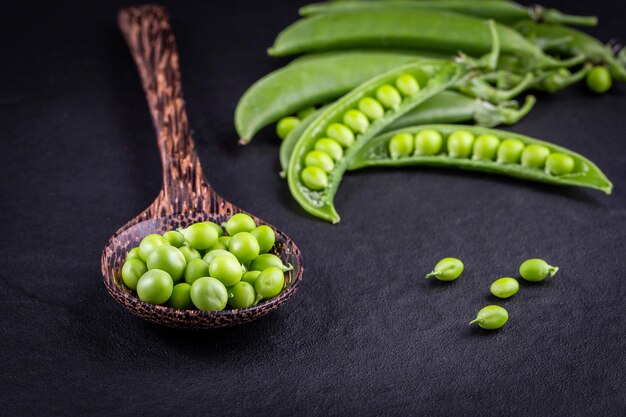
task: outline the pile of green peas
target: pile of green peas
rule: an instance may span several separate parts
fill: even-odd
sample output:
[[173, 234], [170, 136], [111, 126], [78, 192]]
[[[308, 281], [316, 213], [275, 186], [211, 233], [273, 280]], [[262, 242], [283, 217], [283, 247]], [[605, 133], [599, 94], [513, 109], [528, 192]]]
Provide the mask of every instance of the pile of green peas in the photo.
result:
[[268, 225], [257, 225], [251, 217], [243, 213], [238, 213], [229, 218], [222, 226], [210, 221], [195, 223], [185, 228], [169, 231], [163, 234], [151, 234], [143, 238], [138, 246], [130, 250], [121, 269], [121, 276], [126, 286], [135, 292], [140, 300], [157, 305], [166, 305], [178, 309], [198, 309], [204, 311], [220, 311], [226, 308], [240, 309], [250, 307], [262, 300], [273, 298], [281, 292], [285, 283], [284, 273], [292, 269], [290, 265], [284, 265], [279, 257], [268, 252], [275, 246], [275, 233]]
[[[526, 260], [519, 266], [519, 275], [525, 280], [531, 282], [540, 282], [546, 279], [548, 276], [553, 277], [559, 269], [558, 267], [549, 265], [545, 260], [535, 258]], [[508, 321], [509, 317], [507, 310], [500, 306], [494, 305], [490, 305], [481, 309], [477, 314], [476, 318], [469, 323], [472, 324], [478, 324], [481, 328], [489, 330], [494, 330], [502, 327]], [[434, 277], [441, 281], [448, 282], [456, 280], [462, 273], [464, 269], [464, 264], [460, 259], [449, 257], [441, 260], [436, 264], [432, 272], [426, 275], [426, 278]], [[491, 284], [489, 290], [496, 297], [500, 299], [509, 299], [519, 291], [519, 283], [514, 277], [504, 277], [498, 279]]]
[[[304, 162], [305, 167], [301, 173], [301, 179], [304, 185], [311, 190], [316, 191], [323, 190], [328, 186], [329, 180], [328, 174], [334, 169], [337, 162], [342, 159], [345, 149], [349, 148], [354, 144], [357, 135], [365, 133], [371, 123], [381, 118], [385, 115], [386, 110], [396, 110], [401, 104], [404, 97], [410, 97], [420, 92], [420, 86], [415, 77], [409, 74], [403, 74], [396, 78], [395, 85], [385, 84], [377, 88], [373, 97], [364, 97], [359, 100], [356, 107], [348, 110], [343, 114], [341, 122], [332, 123], [327, 128], [324, 134], [320, 136], [315, 143], [314, 148], [306, 154]], [[280, 135], [289, 130], [284, 127], [290, 123], [292, 129], [298, 123], [288, 122], [283, 119], [278, 124], [277, 129], [281, 127]]]
[[459, 130], [452, 133], [446, 138], [438, 131], [433, 129], [424, 129], [414, 135], [410, 133], [400, 133], [393, 136], [389, 142], [388, 149], [391, 159], [398, 159], [413, 156], [423, 156], [427, 157], [446, 156], [451, 158], [466, 159], [470, 158], [479, 161], [491, 161], [501, 164], [520, 164], [524, 167], [534, 169], [544, 169], [546, 173], [557, 176], [570, 174], [574, 171], [576, 166], [575, 161], [571, 156], [557, 152], [551, 152], [548, 147], [537, 144], [526, 145], [520, 139], [501, 139], [492, 134], [484, 134], [477, 137], [469, 131]]

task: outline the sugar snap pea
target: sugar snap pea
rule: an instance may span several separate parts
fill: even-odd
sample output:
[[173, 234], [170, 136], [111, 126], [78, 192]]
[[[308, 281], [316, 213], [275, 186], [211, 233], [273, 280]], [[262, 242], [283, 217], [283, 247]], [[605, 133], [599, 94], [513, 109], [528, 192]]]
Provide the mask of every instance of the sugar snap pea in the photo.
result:
[[235, 126], [243, 144], [248, 143], [259, 130], [283, 117], [291, 115], [312, 105], [317, 105], [336, 98], [346, 93], [361, 83], [395, 67], [406, 64], [424, 56], [409, 52], [359, 51], [318, 54], [297, 60], [290, 64], [265, 76], [252, 85], [241, 98], [235, 110]]
[[[333, 199], [351, 155], [361, 146], [392, 122], [422, 102], [447, 88], [457, 81], [466, 71], [465, 66], [451, 61], [434, 60], [432, 61], [420, 61], [394, 69], [364, 83], [329, 106], [315, 118], [302, 134], [294, 148], [287, 172], [287, 177], [291, 193], [301, 206], [310, 213], [323, 219], [336, 223], [340, 220], [333, 203]], [[335, 163], [331, 171], [327, 172], [316, 166], [307, 166], [305, 160], [308, 153], [314, 149], [317, 141], [327, 137], [334, 140], [345, 148], [346, 156]], [[387, 109], [381, 118], [370, 120], [361, 112], [357, 110], [359, 102], [365, 98], [377, 99]], [[400, 76], [412, 76], [419, 88], [412, 93], [395, 84]], [[362, 116], [363, 122], [355, 123], [354, 117], [346, 117], [355, 114]]]
[[[425, 166], [446, 167], [487, 172], [551, 184], [586, 187], [596, 189], [611, 194], [612, 184], [597, 166], [584, 157], [563, 147], [515, 133], [473, 126], [449, 125], [424, 125], [388, 132], [373, 139], [360, 148], [350, 161], [349, 170], [372, 166], [390, 167], [405, 166]], [[441, 149], [430, 156], [416, 150], [407, 157], [392, 159], [389, 150], [389, 144], [393, 137], [400, 133], [408, 133], [414, 135], [424, 131], [436, 131], [444, 138], [461, 133], [469, 137], [474, 143], [471, 156], [454, 158], [450, 156], [450, 144], [445, 141]], [[489, 135], [489, 140], [481, 140], [485, 135]], [[493, 138], [498, 139], [492, 144]], [[477, 146], [480, 139], [481, 147]]]
[[316, 3], [305, 6], [300, 9], [300, 14], [306, 16], [323, 13], [342, 12], [352, 12], [362, 10], [380, 10], [397, 9], [420, 10], [438, 10], [470, 15], [482, 18], [488, 18], [506, 24], [510, 24], [530, 18], [534, 21], [540, 22], [587, 26], [596, 26], [597, 18], [593, 16], [578, 16], [568, 15], [554, 9], [545, 8], [539, 5], [527, 7], [511, 1], [481, 1], [453, 0], [407, 1], [392, 0], [379, 2], [362, 2], [356, 1], [336, 2]]
[[[527, 96], [524, 103], [520, 108], [516, 100], [495, 105], [487, 101], [471, 97], [455, 91], [443, 91], [420, 104], [385, 128], [383, 132], [394, 130], [409, 126], [424, 124], [458, 123], [474, 121], [478, 125], [490, 127], [502, 124], [510, 125], [516, 123], [532, 109], [536, 101], [534, 96]], [[280, 151], [281, 177], [286, 172], [293, 149], [299, 138], [311, 122], [316, 118], [313, 114], [306, 118], [293, 130], [281, 144]]]
[[[478, 56], [488, 53], [492, 45], [490, 30], [481, 19], [469, 16], [430, 10], [386, 10], [364, 10], [348, 13], [330, 13], [311, 16], [299, 20], [281, 32], [268, 52], [273, 56], [284, 56], [294, 54], [336, 49], [387, 47], [417, 49], [452, 54], [459, 50], [471, 55]], [[569, 66], [582, 62], [581, 56], [564, 61], [560, 61], [543, 53], [541, 49], [514, 30], [504, 25], [496, 24], [501, 52], [516, 57], [520, 60], [520, 66], [526, 69], [539, 69]]]
[[515, 25], [515, 28], [543, 49], [549, 52], [566, 56], [584, 56], [586, 61], [596, 64], [602, 64], [608, 67], [613, 78], [622, 81], [626, 81], [626, 63], [615, 57], [612, 50], [609, 46], [604, 45], [596, 39], [585, 33], [570, 27], [555, 25], [540, 25], [530, 21], [524, 21]]

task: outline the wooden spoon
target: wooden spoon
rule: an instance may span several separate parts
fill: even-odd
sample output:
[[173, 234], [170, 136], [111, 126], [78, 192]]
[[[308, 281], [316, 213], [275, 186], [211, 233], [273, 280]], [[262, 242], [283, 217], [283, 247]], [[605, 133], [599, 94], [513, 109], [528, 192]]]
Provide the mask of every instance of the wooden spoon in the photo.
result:
[[[213, 190], [204, 176], [190, 131], [183, 99], [177, 49], [165, 8], [157, 6], [142, 6], [122, 9], [118, 16], [118, 24], [127, 42], [140, 74], [156, 131], [163, 169], [163, 186], [157, 198], [149, 207], [122, 227], [111, 237], [102, 254], [102, 271], [105, 285], [111, 296], [131, 312], [147, 320], [172, 327], [187, 328], [215, 328], [240, 324], [253, 320], [274, 310], [284, 303], [297, 291], [303, 272], [300, 250], [283, 232], [270, 225], [276, 234], [276, 244], [273, 252], [295, 268], [285, 275], [285, 287], [279, 295], [250, 308], [215, 312], [205, 312], [197, 310], [181, 310], [142, 302], [124, 285], [120, 271], [128, 251], [139, 244], [142, 238], [151, 233], [161, 233], [201, 221], [210, 220], [220, 224], [236, 213], [245, 212], [224, 199]], [[257, 224], [268, 224], [253, 216]]]

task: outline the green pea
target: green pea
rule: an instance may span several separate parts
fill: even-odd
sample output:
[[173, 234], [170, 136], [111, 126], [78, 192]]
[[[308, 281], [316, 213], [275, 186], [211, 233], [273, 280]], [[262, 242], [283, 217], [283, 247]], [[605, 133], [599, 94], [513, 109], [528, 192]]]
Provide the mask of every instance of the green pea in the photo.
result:
[[139, 247], [139, 254], [142, 260], [146, 262], [149, 254], [154, 248], [165, 245], [170, 245], [166, 238], [158, 234], [150, 234], [145, 237], [141, 240]]
[[336, 161], [340, 160], [343, 156], [343, 149], [340, 144], [336, 141], [332, 139], [328, 138], [323, 138], [318, 140], [315, 144], [315, 148], [316, 150], [324, 152], [329, 155]]
[[539, 282], [544, 280], [548, 276], [553, 277], [557, 273], [559, 269], [558, 267], [549, 265], [548, 263], [541, 259], [528, 259], [521, 264], [519, 268], [519, 272], [521, 277], [527, 281], [534, 282]]
[[369, 126], [369, 121], [366, 115], [360, 111], [352, 109], [346, 112], [343, 117], [343, 123], [355, 132], [358, 133], [364, 133]]
[[305, 108], [297, 112], [297, 118], [301, 119], [302, 120], [304, 119], [315, 112], [317, 110], [314, 106], [310, 106], [310, 107]]
[[230, 236], [222, 236], [218, 239], [218, 243], [220, 243], [227, 249], [229, 244], [230, 238]]
[[370, 120], [375, 120], [380, 118], [384, 116], [385, 111], [383, 107], [380, 102], [373, 98], [369, 97], [365, 97], [359, 100], [358, 105], [359, 110], [365, 114]]
[[188, 263], [194, 259], [201, 259], [202, 257], [199, 251], [189, 246], [183, 246], [179, 249], [185, 258], [187, 264]]
[[575, 167], [575, 161], [571, 156], [560, 153], [552, 153], [547, 157], [545, 166], [546, 172], [547, 172], [553, 175], [564, 175], [569, 174], [573, 172]]
[[248, 232], [240, 232], [231, 237], [229, 244], [229, 252], [236, 256], [241, 264], [246, 264], [258, 256], [260, 252], [260, 246], [254, 235]]
[[193, 303], [197, 308], [203, 311], [220, 311], [225, 308], [228, 300], [228, 293], [226, 287], [217, 279], [209, 277], [203, 277], [198, 279], [191, 285], [190, 296]]
[[173, 246], [167, 245], [165, 246], [159, 246], [151, 251], [146, 263], [149, 270], [158, 269], [167, 272], [175, 282], [182, 278], [186, 267], [186, 259], [180, 250]]
[[509, 298], [516, 294], [519, 289], [519, 284], [517, 280], [511, 277], [503, 277], [493, 282], [490, 287], [490, 292], [495, 296], [502, 299]]
[[397, 109], [400, 105], [403, 99], [397, 89], [390, 85], [386, 84], [379, 87], [376, 91], [376, 98], [380, 101], [384, 107], [391, 109]]
[[219, 256], [214, 258], [209, 265], [209, 275], [218, 280], [227, 287], [231, 286], [239, 282], [243, 274], [241, 265], [235, 258], [228, 256]]
[[165, 271], [154, 269], [155, 270], [150, 270], [143, 274], [137, 283], [137, 294], [140, 300], [150, 303], [159, 305], [165, 303], [170, 297], [173, 290], [173, 281], [170, 275]]
[[209, 264], [202, 259], [192, 259], [188, 264], [185, 270], [184, 274], [185, 282], [191, 284], [199, 278], [209, 276]]
[[141, 259], [134, 258], [130, 259], [127, 259], [122, 268], [121, 273], [122, 278], [126, 286], [132, 290], [136, 290], [137, 284], [142, 275], [146, 273], [148, 270], [144, 262]]
[[316, 191], [325, 189], [328, 185], [328, 177], [326, 172], [320, 168], [315, 166], [307, 166], [302, 170], [301, 175], [301, 179], [305, 186], [310, 189]]
[[215, 245], [218, 239], [218, 234], [214, 227], [209, 224], [209, 222], [200, 222], [191, 225], [181, 231], [182, 232], [188, 244], [195, 249], [202, 250], [208, 249]]
[[174, 231], [169, 231], [163, 234], [163, 238], [164, 237], [168, 240], [169, 244], [177, 248], [180, 248], [185, 242], [184, 236], [180, 233], [177, 231], [172, 230]]
[[250, 263], [249, 268], [251, 270], [258, 271], [262, 271], [268, 268], [272, 267], [276, 267], [280, 269], [284, 272], [292, 270], [294, 266], [290, 265], [285, 266], [282, 261], [277, 255], [271, 254], [262, 254], [257, 257]]
[[406, 133], [400, 133], [395, 135], [390, 139], [389, 146], [389, 153], [392, 159], [396, 159], [408, 156], [412, 154], [413, 150], [413, 135]]
[[454, 281], [460, 276], [464, 269], [464, 265], [462, 261], [456, 258], [449, 257], [443, 259], [438, 262], [432, 272], [426, 275], [426, 278], [434, 277], [441, 281]]
[[256, 228], [256, 223], [252, 217], [244, 213], [237, 213], [230, 218], [225, 224], [226, 230], [230, 236], [234, 236], [236, 234], [240, 232], [250, 232]]
[[521, 156], [521, 162], [523, 166], [531, 168], [536, 168], [540, 169], [544, 167], [545, 162], [551, 151], [546, 147], [541, 145], [531, 144], [524, 149]]
[[241, 281], [236, 284], [228, 289], [228, 303], [232, 308], [237, 309], [247, 308], [251, 306], [255, 303], [256, 295], [254, 287], [250, 283]]
[[222, 237], [224, 234], [224, 230], [221, 226], [214, 222], [210, 221], [207, 221], [203, 223], [205, 223], [212, 227], [217, 232], [218, 236], [218, 237]]
[[228, 248], [223, 244], [218, 241], [213, 247], [208, 250], [208, 251], [217, 250], [227, 250]]
[[401, 93], [405, 96], [412, 96], [416, 94], [420, 91], [420, 87], [418, 82], [412, 75], [408, 74], [400, 75], [396, 80], [396, 86]]
[[256, 271], [248, 271], [244, 273], [241, 280], [245, 282], [247, 282], [253, 285], [258, 277], [262, 271], [258, 271], [254, 270]]
[[604, 93], [608, 91], [612, 86], [612, 79], [611, 75], [609, 71], [606, 67], [601, 66], [597, 66], [590, 71], [587, 75], [586, 81], [589, 89], [594, 92], [599, 93]]
[[504, 139], [498, 148], [497, 155], [497, 162], [499, 163], [516, 164], [520, 162], [520, 159], [525, 146], [523, 142], [517, 139]]
[[135, 247], [128, 252], [127, 255], [125, 259], [127, 261], [133, 259], [137, 259], [142, 260], [141, 255], [140, 257], [139, 247]]
[[327, 172], [331, 172], [334, 168], [334, 162], [332, 158], [327, 154], [321, 151], [314, 150], [307, 153], [305, 157], [305, 165], [318, 167]]
[[260, 225], [251, 232], [250, 232], [256, 239], [259, 245], [260, 253], [265, 253], [272, 249], [275, 243], [275, 234], [274, 230], [270, 227], [266, 225]]
[[448, 138], [447, 146], [449, 155], [454, 158], [467, 158], [471, 155], [472, 151], [472, 147], [474, 140], [474, 135], [468, 131], [464, 131], [460, 130], [452, 133]]
[[493, 161], [496, 157], [497, 152], [500, 141], [495, 135], [489, 134], [484, 134], [477, 137], [474, 143], [473, 148], [473, 159], [478, 160]]
[[470, 324], [478, 324], [481, 328], [490, 330], [494, 330], [499, 328], [503, 326], [508, 320], [509, 316], [507, 311], [503, 308], [499, 306], [494, 305], [490, 305], [483, 308], [479, 311], [475, 319], [470, 322]]
[[281, 140], [285, 139], [287, 136], [301, 121], [299, 118], [291, 116], [280, 119], [276, 125], [276, 133]]
[[353, 131], [346, 126], [340, 123], [333, 123], [328, 126], [326, 131], [326, 135], [330, 138], [336, 140], [339, 144], [345, 148], [349, 147], [353, 144], [355, 139]]
[[208, 264], [210, 264], [212, 260], [219, 256], [229, 256], [235, 259], [237, 259], [235, 255], [230, 252], [226, 250], [222, 250], [218, 249], [219, 250], [213, 250], [206, 253], [203, 258], [204, 262]]
[[415, 155], [422, 156], [431, 156], [436, 155], [440, 153], [443, 146], [443, 140], [442, 136], [438, 131], [431, 129], [424, 129], [417, 133], [415, 139]]
[[257, 294], [257, 300], [272, 298], [279, 294], [284, 286], [284, 273], [278, 268], [274, 267], [270, 267], [261, 272], [255, 282], [254, 287]]
[[179, 283], [173, 287], [173, 291], [169, 300], [169, 304], [172, 308], [184, 310], [191, 309], [193, 305], [190, 294], [191, 285], [187, 283]]

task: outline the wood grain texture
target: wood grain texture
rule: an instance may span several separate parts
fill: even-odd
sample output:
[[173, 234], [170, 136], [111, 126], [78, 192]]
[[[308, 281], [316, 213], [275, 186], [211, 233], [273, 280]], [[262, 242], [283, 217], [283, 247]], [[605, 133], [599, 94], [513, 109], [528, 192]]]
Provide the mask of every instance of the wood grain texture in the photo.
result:
[[269, 225], [276, 232], [276, 243], [273, 252], [295, 268], [285, 275], [285, 287], [278, 296], [247, 309], [206, 312], [195, 310], [180, 310], [142, 302], [124, 285], [120, 271], [128, 251], [139, 244], [142, 238], [151, 233], [161, 233], [201, 221], [210, 220], [220, 224], [236, 213], [244, 211], [221, 197], [213, 190], [204, 176], [190, 131], [183, 97], [177, 49], [165, 7], [148, 5], [122, 9], [118, 16], [118, 23], [137, 66], [146, 95], [156, 133], [163, 169], [163, 186], [158, 196], [150, 206], [120, 229], [111, 237], [102, 254], [102, 271], [105, 285], [111, 296], [129, 311], [147, 320], [172, 327], [185, 328], [212, 328], [236, 325], [251, 321], [276, 309], [286, 301], [296, 292], [303, 273], [301, 253], [289, 237], [273, 226], [252, 215], [256, 223]]

